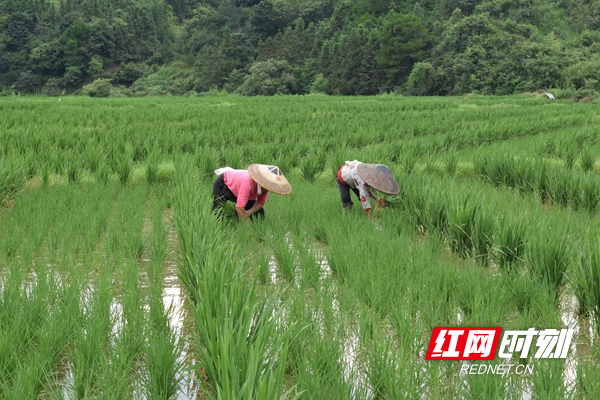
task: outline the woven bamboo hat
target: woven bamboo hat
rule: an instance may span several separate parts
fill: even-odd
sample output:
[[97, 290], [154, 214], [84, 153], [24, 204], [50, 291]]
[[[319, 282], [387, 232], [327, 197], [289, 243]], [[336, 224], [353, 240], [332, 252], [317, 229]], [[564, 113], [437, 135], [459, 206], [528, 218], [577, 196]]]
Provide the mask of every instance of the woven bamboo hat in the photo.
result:
[[386, 194], [394, 195], [399, 192], [399, 186], [388, 167], [382, 164], [373, 164], [361, 163], [356, 167], [358, 175], [371, 187]]
[[251, 164], [248, 168], [248, 172], [253, 180], [262, 187], [273, 193], [281, 195], [286, 195], [292, 192], [291, 186], [281, 171], [278, 166], [274, 166], [259, 164]]

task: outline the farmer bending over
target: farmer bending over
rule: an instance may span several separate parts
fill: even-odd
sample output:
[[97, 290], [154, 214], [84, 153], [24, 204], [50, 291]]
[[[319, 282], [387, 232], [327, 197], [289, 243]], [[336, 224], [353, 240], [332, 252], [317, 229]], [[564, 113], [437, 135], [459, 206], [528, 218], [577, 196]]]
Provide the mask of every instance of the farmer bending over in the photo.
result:
[[213, 186], [213, 210], [217, 211], [225, 201], [230, 201], [236, 203], [236, 209], [238, 217], [245, 221], [250, 216], [252, 220], [256, 215], [259, 219], [264, 219], [264, 206], [267, 200], [269, 191], [281, 195], [286, 195], [291, 193], [291, 187], [287, 180], [277, 166], [273, 166], [258, 164], [251, 164], [247, 170], [235, 170], [228, 167], [214, 171], [219, 175]]
[[399, 191], [399, 186], [390, 171], [388, 167], [382, 164], [366, 164], [356, 160], [345, 162], [338, 171], [337, 178], [342, 204], [345, 209], [350, 209], [353, 205], [350, 194], [350, 188], [354, 192], [360, 201], [363, 209], [373, 222], [373, 217], [369, 198], [373, 198], [377, 203], [379, 207], [383, 207], [384, 203], [383, 198], [377, 196], [372, 192], [371, 188], [375, 189], [387, 194], [397, 194]]

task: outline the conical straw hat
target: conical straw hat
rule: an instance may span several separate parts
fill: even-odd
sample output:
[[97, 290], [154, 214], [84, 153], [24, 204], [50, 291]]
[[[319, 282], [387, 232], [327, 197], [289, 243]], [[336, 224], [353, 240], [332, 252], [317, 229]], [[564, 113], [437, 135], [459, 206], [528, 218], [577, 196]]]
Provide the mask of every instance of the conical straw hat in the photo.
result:
[[394, 195], [399, 192], [399, 186], [388, 167], [382, 164], [372, 164], [362, 163], [357, 166], [357, 173], [369, 186], [379, 191], [387, 194]]
[[258, 184], [269, 191], [281, 195], [286, 195], [292, 192], [291, 186], [281, 171], [278, 166], [274, 166], [259, 164], [252, 164], [248, 167], [248, 171], [253, 180]]

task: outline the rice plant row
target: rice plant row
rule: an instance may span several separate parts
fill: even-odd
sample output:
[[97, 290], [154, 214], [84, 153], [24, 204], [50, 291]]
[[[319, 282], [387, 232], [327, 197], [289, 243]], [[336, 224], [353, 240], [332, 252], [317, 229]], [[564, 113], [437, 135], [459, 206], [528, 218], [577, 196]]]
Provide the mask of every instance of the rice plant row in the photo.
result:
[[197, 177], [192, 162], [188, 159], [181, 161], [176, 170], [173, 194], [182, 258], [179, 275], [187, 290], [192, 306], [193, 327], [192, 332], [199, 355], [199, 361], [195, 368], [202, 368], [206, 378], [201, 380], [208, 396], [217, 399], [278, 399], [282, 396], [289, 336], [289, 331], [283, 327], [279, 321], [280, 310], [276, 308], [273, 299], [261, 299], [257, 292], [257, 280], [250, 280], [243, 269], [243, 259], [235, 242], [210, 211], [208, 193], [198, 192]]
[[597, 211], [600, 200], [600, 178], [594, 173], [578, 173], [544, 159], [518, 159], [506, 154], [494, 156], [488, 156], [477, 159], [474, 165], [474, 173], [478, 176], [496, 186], [505, 186], [517, 189], [521, 193], [528, 193], [535, 192], [543, 202], [556, 204], [563, 208], [570, 207], [573, 211], [584, 210], [593, 215]]
[[[149, 190], [144, 186], [127, 190], [111, 184], [94, 186], [69, 185], [39, 188], [17, 194], [13, 207], [4, 212], [0, 221], [0, 321], [0, 346], [2, 369], [0, 376], [0, 398], [25, 398], [52, 397], [167, 398], [175, 396], [180, 387], [182, 364], [180, 334], [169, 321], [172, 309], [164, 309], [161, 273], [165, 241], [142, 238], [141, 246], [154, 248], [152, 277], [145, 288], [139, 258], [141, 223]], [[162, 214], [166, 201], [157, 201], [158, 213]], [[153, 191], [152, 198], [166, 198], [165, 194]], [[155, 236], [164, 236], [157, 221]], [[131, 224], [123, 224], [120, 219], [129, 216]]]

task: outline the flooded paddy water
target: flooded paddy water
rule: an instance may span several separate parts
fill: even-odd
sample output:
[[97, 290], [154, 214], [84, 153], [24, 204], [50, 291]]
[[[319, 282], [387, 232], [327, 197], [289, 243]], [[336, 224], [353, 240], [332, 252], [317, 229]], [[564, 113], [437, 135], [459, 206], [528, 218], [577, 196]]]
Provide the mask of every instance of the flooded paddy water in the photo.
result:
[[[5, 359], [7, 371], [27, 368], [31, 354], [41, 351], [36, 357], [48, 357], [41, 363], [46, 380], [19, 382], [4, 381], [0, 397], [11, 397], [13, 392], [24, 390], [22, 386], [54, 398], [75, 398], [101, 394], [121, 398], [148, 398], [162, 394], [171, 398], [186, 399], [204, 398], [195, 371], [185, 371], [187, 367], [197, 362], [188, 330], [187, 296], [178, 276], [179, 246], [173, 220], [173, 211], [166, 206], [166, 192], [145, 187], [121, 190], [109, 185], [100, 193], [93, 186], [70, 186], [39, 188], [23, 194], [10, 210], [5, 210], [0, 221], [2, 228], [0, 268], [0, 292], [2, 297], [3, 333], [23, 332], [22, 351]], [[17, 346], [20, 341], [4, 334], [0, 346]], [[56, 349], [53, 354], [44, 352], [46, 343]], [[36, 326], [47, 327], [38, 332]], [[11, 235], [19, 242], [10, 242]], [[48, 212], [55, 212], [49, 220]]]

